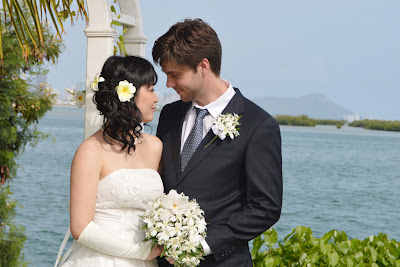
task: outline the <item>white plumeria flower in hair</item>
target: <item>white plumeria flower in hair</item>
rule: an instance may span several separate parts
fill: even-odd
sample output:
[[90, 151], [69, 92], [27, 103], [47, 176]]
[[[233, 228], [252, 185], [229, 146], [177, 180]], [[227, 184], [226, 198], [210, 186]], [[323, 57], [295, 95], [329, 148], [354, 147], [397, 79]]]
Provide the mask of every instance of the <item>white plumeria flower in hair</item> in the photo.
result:
[[130, 83], [126, 80], [122, 81], [120, 81], [118, 86], [115, 88], [117, 92], [119, 100], [122, 102], [130, 102], [130, 100], [134, 95], [134, 94], [136, 91], [136, 87], [131, 83]]
[[94, 79], [93, 82], [91, 82], [90, 86], [92, 90], [96, 91], [100, 90], [98, 88], [98, 83], [100, 82], [104, 82], [105, 80], [104, 78], [99, 75], [101, 74], [97, 74]]

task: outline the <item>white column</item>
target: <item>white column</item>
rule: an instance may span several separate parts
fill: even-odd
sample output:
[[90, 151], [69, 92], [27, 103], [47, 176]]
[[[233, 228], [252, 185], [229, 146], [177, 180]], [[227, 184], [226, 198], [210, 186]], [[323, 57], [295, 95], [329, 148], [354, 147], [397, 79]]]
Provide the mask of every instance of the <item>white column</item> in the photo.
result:
[[101, 69], [104, 63], [109, 56], [113, 55], [115, 31], [110, 26], [112, 21], [109, 0], [87, 0], [87, 4], [89, 16], [89, 26], [84, 30], [87, 37], [87, 54], [86, 77], [86, 94], [84, 139], [86, 139], [99, 129], [102, 123], [103, 118], [99, 114], [93, 101], [93, 92], [90, 88], [90, 84], [93, 80], [96, 74], [101, 72]]
[[145, 46], [147, 39], [143, 33], [143, 22], [139, 4], [139, 0], [119, 0], [121, 15], [119, 18], [112, 16], [110, 6], [109, 0], [87, 0], [87, 4], [89, 16], [89, 26], [85, 29], [85, 33], [88, 39], [87, 46], [86, 88], [85, 123], [84, 138], [86, 139], [99, 129], [102, 123], [103, 119], [99, 114], [93, 101], [93, 93], [90, 89], [90, 84], [93, 80], [96, 74], [101, 72], [102, 67], [107, 58], [113, 55], [114, 45], [114, 40], [116, 33], [110, 25], [113, 19], [121, 23], [127, 31], [124, 33], [126, 52], [130, 55], [136, 55], [144, 57], [145, 53]]
[[125, 38], [124, 44], [126, 48], [127, 55], [135, 55], [145, 57], [145, 46], [147, 39], [143, 32], [143, 23], [139, 0], [119, 0], [120, 9], [122, 14], [129, 17], [134, 18], [134, 24], [126, 23], [121, 23], [127, 31], [124, 34], [124, 40]]

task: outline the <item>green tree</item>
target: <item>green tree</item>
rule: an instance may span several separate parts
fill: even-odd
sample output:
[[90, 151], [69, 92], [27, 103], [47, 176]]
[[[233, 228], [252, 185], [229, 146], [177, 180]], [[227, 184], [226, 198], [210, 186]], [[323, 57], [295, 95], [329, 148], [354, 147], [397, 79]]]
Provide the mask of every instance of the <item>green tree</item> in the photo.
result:
[[[2, 29], [3, 43], [3, 48], [7, 56], [3, 59], [3, 68], [0, 72], [0, 266], [20, 266], [25, 264], [21, 253], [25, 239], [24, 228], [16, 223], [14, 219], [18, 203], [10, 198], [10, 180], [15, 177], [17, 168], [16, 158], [23, 152], [26, 145], [34, 146], [38, 141], [49, 136], [37, 130], [37, 122], [47, 111], [51, 110], [55, 99], [55, 95], [47, 84], [33, 85], [32, 81], [39, 75], [45, 74], [44, 65], [46, 61], [55, 62], [63, 49], [63, 45], [59, 38], [53, 35], [48, 26], [43, 25], [43, 49], [38, 52], [33, 41], [27, 40], [27, 47], [31, 52], [25, 59], [21, 56], [22, 50], [18, 43], [17, 33], [13, 29], [13, 25], [9, 18], [5, 18], [3, 12], [1, 18], [2, 22], [6, 27]], [[34, 25], [34, 19], [26, 15], [25, 19], [30, 26]], [[43, 60], [38, 60], [37, 52]]]
[[364, 120], [355, 121], [349, 124], [349, 126], [356, 127], [361, 127], [365, 129], [373, 130], [394, 131], [400, 132], [400, 121], [397, 120], [395, 121], [375, 120], [364, 119]]
[[275, 118], [280, 125], [301, 126], [314, 127], [317, 125], [336, 125], [336, 127], [340, 129], [345, 123], [345, 121], [344, 120], [340, 120], [318, 119], [314, 119], [310, 118], [306, 115], [295, 116], [285, 115], [276, 115]]

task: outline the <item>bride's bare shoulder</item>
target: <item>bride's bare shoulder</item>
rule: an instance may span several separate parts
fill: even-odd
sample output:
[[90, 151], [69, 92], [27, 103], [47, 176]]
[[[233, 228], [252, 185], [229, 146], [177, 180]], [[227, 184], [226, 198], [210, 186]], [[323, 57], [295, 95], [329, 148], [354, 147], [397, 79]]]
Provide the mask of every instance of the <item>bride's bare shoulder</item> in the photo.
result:
[[141, 136], [142, 136], [141, 141], [148, 147], [153, 150], [160, 151], [162, 151], [162, 148], [163, 144], [161, 140], [156, 136], [148, 134], [142, 133]]
[[100, 151], [101, 151], [102, 145], [104, 141], [102, 135], [102, 131], [99, 130], [82, 142], [76, 151], [75, 156], [93, 156], [97, 157], [98, 156]]
[[91, 180], [94, 181], [98, 181], [102, 169], [103, 163], [103, 154], [101, 146], [101, 133], [97, 132], [91, 136], [81, 143], [81, 144], [76, 151], [72, 161], [71, 172], [71, 180], [78, 181], [87, 181]]

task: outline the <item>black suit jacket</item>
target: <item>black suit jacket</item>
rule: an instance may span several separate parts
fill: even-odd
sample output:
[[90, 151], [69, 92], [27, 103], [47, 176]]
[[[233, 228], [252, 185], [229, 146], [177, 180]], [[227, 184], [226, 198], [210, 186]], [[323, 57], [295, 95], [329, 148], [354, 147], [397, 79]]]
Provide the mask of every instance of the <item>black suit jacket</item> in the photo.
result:
[[[188, 163], [183, 173], [180, 172], [181, 135], [183, 120], [191, 104], [179, 101], [166, 105], [161, 113], [157, 130], [157, 136], [163, 141], [162, 170], [162, 176], [165, 192], [174, 189], [196, 199], [204, 211], [208, 229], [206, 241], [210, 247], [213, 254], [206, 257], [200, 266], [253, 266], [247, 242], [256, 237], [276, 223], [280, 217], [282, 202], [282, 170], [280, 129], [275, 119], [251, 101], [243, 97], [239, 90], [235, 88], [236, 93], [222, 113], [237, 113], [240, 117], [240, 135], [231, 140], [228, 136], [224, 141], [217, 138], [206, 149], [205, 147], [215, 136], [211, 130], [206, 135]], [[159, 266], [172, 266], [162, 258], [159, 262]]]

